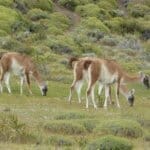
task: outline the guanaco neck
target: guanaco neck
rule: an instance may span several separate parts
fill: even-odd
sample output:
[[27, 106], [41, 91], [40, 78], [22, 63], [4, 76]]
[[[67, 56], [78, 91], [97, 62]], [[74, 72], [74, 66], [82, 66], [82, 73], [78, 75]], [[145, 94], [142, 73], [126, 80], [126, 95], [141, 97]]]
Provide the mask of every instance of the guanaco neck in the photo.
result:
[[34, 74], [32, 74], [39, 86], [43, 85], [43, 82], [41, 76], [37, 70], [34, 70], [33, 73]]
[[128, 100], [129, 92], [129, 91], [125, 85], [120, 85], [120, 91], [123, 96]]
[[131, 76], [126, 73], [124, 74], [123, 75], [123, 80], [126, 82], [140, 82], [141, 81], [141, 77], [139, 75], [135, 76]]

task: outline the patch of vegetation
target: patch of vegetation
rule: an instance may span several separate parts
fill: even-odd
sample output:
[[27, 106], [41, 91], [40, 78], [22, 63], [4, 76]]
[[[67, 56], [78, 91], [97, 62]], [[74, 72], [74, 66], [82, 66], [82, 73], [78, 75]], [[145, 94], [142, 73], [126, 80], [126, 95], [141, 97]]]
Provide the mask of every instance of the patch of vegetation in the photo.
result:
[[89, 3], [91, 4], [81, 5], [77, 6], [76, 11], [78, 13], [83, 17], [88, 17], [86, 16], [91, 17], [98, 17], [100, 12], [100, 8], [95, 4], [93, 4]]
[[108, 136], [110, 135], [103, 137], [96, 140], [87, 145], [86, 150], [98, 150], [96, 149], [105, 150], [132, 150], [132, 146], [133, 147], [131, 143], [127, 140], [123, 138], [119, 138], [114, 136]]
[[74, 9], [75, 11], [75, 8], [78, 4], [79, 6], [79, 0], [58, 0], [58, 3], [63, 6], [73, 11]]
[[47, 12], [40, 9], [34, 8], [36, 9], [30, 9], [32, 10], [28, 11], [27, 15], [29, 19], [33, 20], [31, 21], [36, 21], [42, 19], [47, 19], [48, 17], [48, 13]]
[[109, 28], [106, 28], [108, 27], [104, 25], [102, 21], [99, 20], [95, 17], [87, 17], [87, 18], [82, 20], [81, 24], [87, 28], [92, 29], [98, 29], [102, 32], [106, 33], [110, 32]]
[[13, 3], [13, 0], [0, 0], [0, 5], [2, 5], [7, 7], [11, 7]]
[[141, 128], [140, 124], [137, 123], [137, 122], [129, 120], [109, 120], [111, 121], [107, 121], [103, 123], [100, 126], [96, 127], [95, 132], [100, 132], [109, 133], [115, 135], [123, 136], [126, 137], [137, 138], [142, 136], [143, 132], [142, 128]]
[[68, 146], [72, 146], [76, 143], [74, 141], [67, 137], [63, 136], [52, 136], [48, 138], [45, 143], [48, 144], [54, 145], [59, 147]]
[[54, 133], [69, 134], [77, 134], [75, 135], [81, 134], [85, 134], [86, 132], [86, 131], [84, 127], [78, 124], [75, 124], [74, 122], [59, 121], [55, 122], [47, 123], [48, 124], [44, 125], [44, 129], [50, 132]]
[[43, 9], [41, 10], [46, 10], [52, 12], [53, 8], [53, 4], [51, 0], [31, 0], [33, 1], [29, 0], [24, 0], [24, 2], [27, 6], [27, 7], [31, 9], [36, 8]]
[[0, 29], [3, 30], [8, 33], [12, 32], [12, 28], [11, 28], [13, 24], [15, 24], [16, 21], [21, 19], [20, 15], [14, 10], [3, 6], [1, 4], [0, 6], [0, 11], [1, 9], [0, 16]]
[[144, 136], [144, 138], [143, 136], [144, 140], [150, 142], [150, 134], [147, 130], [147, 132]]
[[56, 115], [55, 119], [58, 120], [65, 120], [78, 119], [83, 119], [87, 117], [87, 115], [82, 113], [68, 112], [70, 113], [63, 113]]
[[136, 18], [139, 17], [143, 17], [148, 13], [150, 12], [150, 8], [148, 6], [140, 4], [135, 4], [133, 5], [128, 5], [128, 8], [129, 12], [132, 16]]
[[17, 117], [18, 116], [12, 115], [14, 114], [4, 115], [2, 114], [0, 117], [0, 140], [1, 142], [3, 141], [7, 142], [6, 141], [18, 143], [35, 143], [37, 139], [35, 135], [31, 132], [30, 133], [29, 127], [25, 124], [19, 121]]

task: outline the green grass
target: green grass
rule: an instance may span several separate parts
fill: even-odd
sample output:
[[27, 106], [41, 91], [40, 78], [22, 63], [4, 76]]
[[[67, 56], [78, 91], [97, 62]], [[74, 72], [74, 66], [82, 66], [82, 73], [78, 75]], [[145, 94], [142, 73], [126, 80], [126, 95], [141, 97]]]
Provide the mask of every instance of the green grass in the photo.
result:
[[[27, 148], [31, 145], [30, 150], [37, 148], [42, 149], [48, 149], [50, 146], [53, 150], [56, 146], [62, 149], [70, 148], [71, 149], [77, 148], [78, 149], [82, 149], [89, 145], [93, 140], [97, 141], [98, 139], [111, 133], [120, 139], [120, 135], [126, 139], [130, 133], [136, 137], [132, 141], [133, 149], [139, 149], [143, 147], [148, 150], [149, 134], [145, 134], [146, 133], [150, 131], [149, 125], [149, 112], [150, 114], [149, 105], [149, 91], [144, 88], [136, 84], [135, 85], [130, 85], [130, 87], [134, 86], [136, 90], [136, 99], [134, 108], [129, 107], [124, 97], [120, 96], [121, 109], [116, 108], [116, 106], [109, 106], [108, 110], [104, 110], [101, 106], [98, 110], [94, 110], [92, 104], [88, 110], [85, 109], [85, 93], [83, 89], [82, 94], [82, 104], [78, 104], [77, 97], [75, 93], [73, 96], [73, 100], [71, 104], [68, 103], [67, 100], [70, 84], [66, 84], [59, 82], [49, 81], [48, 85], [49, 87], [49, 91], [47, 97], [42, 97], [38, 88], [33, 81], [32, 86], [33, 95], [29, 95], [25, 86], [24, 89], [24, 94], [21, 96], [19, 93], [19, 85], [15, 79], [11, 82], [12, 90], [12, 94], [7, 93], [6, 89], [4, 89], [4, 93], [1, 94], [0, 105], [1, 117], [8, 121], [5, 127], [8, 131], [3, 130], [3, 133], [7, 132], [7, 135], [13, 135], [13, 139], [6, 139], [8, 144], [6, 144], [1, 140], [0, 147], [4, 149], [9, 149], [10, 147], [13, 149]], [[103, 129], [100, 133], [97, 129], [104, 124], [109, 121], [112, 131], [110, 127], [108, 132], [104, 132]], [[116, 134], [113, 133], [114, 125], [119, 131], [120, 133]], [[22, 134], [21, 126], [23, 124], [22, 128], [26, 128]], [[16, 122], [16, 126], [14, 128], [13, 122]], [[13, 120], [10, 115], [15, 116]], [[12, 134], [15, 128], [15, 134]], [[141, 127], [143, 132], [141, 135]], [[16, 131], [20, 131], [18, 135]], [[9, 121], [9, 119], [14, 121]], [[108, 123], [106, 129], [109, 125]], [[113, 121], [116, 120], [117, 122]]]

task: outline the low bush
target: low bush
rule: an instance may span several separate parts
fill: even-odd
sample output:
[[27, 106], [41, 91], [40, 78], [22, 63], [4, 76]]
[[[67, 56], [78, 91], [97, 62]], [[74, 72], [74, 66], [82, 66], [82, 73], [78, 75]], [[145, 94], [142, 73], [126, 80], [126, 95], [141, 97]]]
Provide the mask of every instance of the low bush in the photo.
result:
[[131, 143], [127, 140], [123, 138], [119, 138], [114, 136], [108, 136], [110, 135], [103, 137], [96, 140], [92, 142], [86, 146], [86, 150], [99, 150], [97, 149], [102, 150], [132, 150], [132, 146], [133, 147]]
[[87, 18], [82, 20], [81, 24], [87, 28], [90, 29], [96, 29], [102, 31], [100, 32], [108, 33], [109, 31], [108, 27], [104, 25], [102, 21], [99, 20], [95, 17], [89, 17]]
[[147, 133], [143, 136], [145, 137], [143, 137], [145, 141], [150, 142], [150, 134], [147, 130]]
[[0, 0], [0, 5], [6, 6], [7, 7], [11, 7], [13, 4], [13, 0]]
[[12, 30], [11, 26], [17, 21], [21, 19], [20, 15], [14, 10], [9, 8], [7, 8], [3, 6], [0, 5], [0, 11], [1, 9], [0, 18], [0, 29], [6, 31], [4, 32], [11, 33], [12, 31]]
[[110, 15], [109, 11], [106, 10], [102, 8], [101, 9], [100, 7], [99, 12], [98, 18], [101, 20], [107, 20], [111, 19], [111, 15]]
[[110, 0], [104, 1], [106, 0], [100, 0], [102, 1], [98, 2], [98, 6], [101, 8], [105, 9], [106, 10], [110, 10], [108, 11], [115, 9], [117, 6], [117, 1], [115, 0]]
[[117, 32], [120, 33], [122, 29], [121, 30], [121, 25], [123, 21], [124, 20], [120, 17], [116, 17], [109, 20], [105, 21], [104, 20], [104, 24], [113, 32]]
[[75, 11], [75, 7], [80, 4], [79, 1], [80, 0], [58, 0], [58, 3], [63, 6], [73, 11], [74, 9]]
[[58, 115], [56, 115], [55, 119], [60, 120], [65, 120], [78, 119], [83, 119], [87, 117], [86, 114], [82, 113], [68, 112], [70, 113], [62, 113]]
[[2, 37], [3, 36], [7, 36], [7, 32], [3, 30], [0, 30], [0, 36]]
[[141, 128], [140, 124], [134, 121], [128, 120], [109, 120], [111, 121], [107, 121], [101, 124], [100, 126], [96, 127], [95, 131], [96, 133], [99, 132], [109, 133], [115, 135], [123, 136], [126, 137], [137, 138], [142, 136], [143, 132], [142, 128]]
[[48, 16], [47, 12], [40, 9], [34, 8], [36, 9], [31, 9], [29, 12], [28, 10], [27, 17], [33, 21], [38, 21], [36, 20], [44, 19], [48, 18]]
[[130, 35], [126, 35], [123, 39], [119, 41], [117, 46], [121, 49], [128, 49], [137, 50], [141, 50], [142, 49], [142, 45], [140, 41], [136, 36]]
[[27, 13], [28, 9], [27, 5], [25, 4], [24, 0], [13, 0], [14, 2], [13, 7], [18, 10], [24, 14]]
[[101, 41], [101, 42], [103, 45], [112, 46], [116, 46], [118, 43], [119, 42], [118, 39], [112, 36], [105, 36]]
[[139, 17], [143, 17], [148, 13], [150, 12], [150, 8], [148, 6], [140, 4], [132, 4], [134, 5], [129, 5], [128, 8], [128, 10], [131, 15], [132, 16], [136, 18]]
[[103, 38], [104, 38], [104, 33], [99, 30], [96, 30], [92, 29], [94, 30], [89, 30], [87, 34], [87, 35], [90, 39], [91, 41], [96, 42], [94, 41], [98, 41]]
[[9, 114], [5, 115], [1, 115], [0, 118], [0, 141], [7, 142], [24, 143], [35, 143], [37, 139], [35, 135], [31, 132], [30, 133], [29, 127], [25, 124], [19, 121], [17, 117], [18, 116], [16, 116], [12, 114]]
[[77, 6], [76, 11], [78, 13], [83, 17], [88, 17], [86, 16], [91, 17], [98, 17], [100, 12], [100, 8], [95, 4], [93, 4], [89, 3], [91, 4], [81, 5]]
[[44, 125], [44, 129], [50, 132], [54, 133], [69, 134], [69, 135], [76, 134], [76, 135], [81, 134], [85, 134], [86, 132], [85, 128], [82, 126], [78, 124], [75, 124], [74, 122], [58, 121], [56, 122], [46, 123], [48, 124]]
[[29, 9], [38, 8], [43, 10], [50, 11], [50, 13], [53, 9], [53, 4], [51, 0], [31, 0], [33, 1], [29, 0], [24, 0], [24, 2], [27, 6]]
[[61, 147], [66, 146], [71, 146], [75, 144], [75, 142], [69, 138], [62, 136], [52, 136], [48, 138], [45, 143], [48, 144], [49, 144]]
[[97, 123], [95, 120], [85, 120], [87, 121], [83, 121], [83, 125], [88, 132], [91, 133], [92, 133], [96, 126], [96, 122]]

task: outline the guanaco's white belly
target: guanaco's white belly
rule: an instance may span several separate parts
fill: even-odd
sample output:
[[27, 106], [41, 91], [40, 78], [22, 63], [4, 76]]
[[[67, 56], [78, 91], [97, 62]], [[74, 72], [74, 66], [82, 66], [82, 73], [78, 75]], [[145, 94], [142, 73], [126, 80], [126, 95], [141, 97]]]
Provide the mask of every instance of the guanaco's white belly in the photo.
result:
[[112, 84], [116, 82], [118, 77], [117, 73], [116, 72], [112, 74], [110, 72], [107, 67], [103, 64], [101, 67], [100, 75], [99, 80], [102, 84]]
[[16, 59], [12, 59], [11, 70], [10, 68], [11, 72], [12, 72], [16, 75], [21, 76], [24, 74], [24, 67], [18, 63]]

